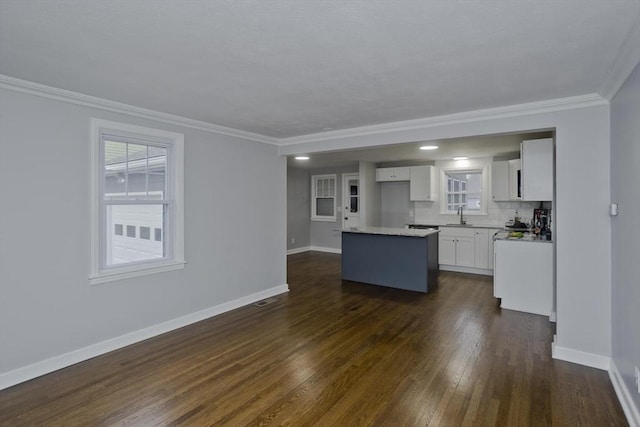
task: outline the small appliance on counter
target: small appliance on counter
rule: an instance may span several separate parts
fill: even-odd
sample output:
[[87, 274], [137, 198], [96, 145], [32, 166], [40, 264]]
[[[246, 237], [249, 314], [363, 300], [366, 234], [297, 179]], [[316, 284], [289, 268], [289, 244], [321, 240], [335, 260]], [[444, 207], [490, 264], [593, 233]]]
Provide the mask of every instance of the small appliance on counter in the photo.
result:
[[540, 209], [534, 209], [534, 212], [532, 220], [532, 227], [534, 234], [538, 235], [541, 239], [552, 240], [551, 232], [550, 223], [551, 222], [549, 209]]
[[516, 210], [515, 214], [514, 219], [509, 221], [505, 223], [505, 228], [510, 229], [515, 231], [519, 231], [528, 232], [529, 230], [529, 226], [525, 223], [522, 222], [517, 210]]

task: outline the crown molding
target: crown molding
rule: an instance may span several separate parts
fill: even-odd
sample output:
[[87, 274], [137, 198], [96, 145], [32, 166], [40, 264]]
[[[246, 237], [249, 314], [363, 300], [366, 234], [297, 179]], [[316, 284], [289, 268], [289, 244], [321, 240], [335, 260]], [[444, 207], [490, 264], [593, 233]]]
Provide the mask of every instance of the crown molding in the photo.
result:
[[574, 109], [608, 104], [608, 100], [595, 93], [584, 95], [533, 102], [502, 107], [498, 107], [411, 120], [394, 122], [312, 134], [295, 137], [279, 139], [279, 146], [284, 146], [323, 141], [402, 131], [415, 130], [447, 125], [466, 123], [485, 120], [489, 120]]
[[0, 88], [6, 89], [83, 106], [137, 117], [218, 134], [235, 137], [275, 145], [279, 145], [278, 139], [196, 120], [131, 105], [70, 91], [36, 83], [0, 74]]
[[633, 26], [618, 53], [612, 68], [599, 93], [604, 98], [611, 101], [638, 64], [640, 64], [640, 21]]

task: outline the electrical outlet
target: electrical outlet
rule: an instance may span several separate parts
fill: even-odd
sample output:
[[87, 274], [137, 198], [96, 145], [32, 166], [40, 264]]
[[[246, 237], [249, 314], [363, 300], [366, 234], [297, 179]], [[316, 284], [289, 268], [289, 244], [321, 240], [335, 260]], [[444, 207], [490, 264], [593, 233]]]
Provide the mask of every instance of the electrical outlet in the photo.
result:
[[295, 242], [295, 238], [292, 237], [291, 240], [291, 244], [294, 244]]
[[635, 377], [636, 387], [639, 394], [640, 394], [640, 371], [638, 367], [636, 365], [635, 370]]

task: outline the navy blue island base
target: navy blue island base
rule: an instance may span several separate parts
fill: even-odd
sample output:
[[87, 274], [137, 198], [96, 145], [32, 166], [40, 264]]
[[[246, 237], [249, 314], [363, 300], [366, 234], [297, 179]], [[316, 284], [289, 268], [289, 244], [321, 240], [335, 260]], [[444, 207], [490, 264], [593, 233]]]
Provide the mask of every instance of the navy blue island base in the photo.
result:
[[369, 227], [360, 229], [342, 229], [342, 279], [352, 281], [426, 293], [435, 285], [435, 276], [438, 271], [438, 231], [428, 231], [382, 228]]

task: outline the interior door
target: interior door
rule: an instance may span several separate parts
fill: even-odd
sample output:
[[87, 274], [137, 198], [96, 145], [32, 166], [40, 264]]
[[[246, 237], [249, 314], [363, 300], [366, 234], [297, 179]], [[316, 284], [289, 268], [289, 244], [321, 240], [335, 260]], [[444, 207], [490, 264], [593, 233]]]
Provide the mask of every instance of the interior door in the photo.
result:
[[343, 228], [356, 227], [360, 226], [360, 201], [359, 174], [355, 173], [356, 174], [342, 174], [342, 192], [343, 220], [342, 224]]

